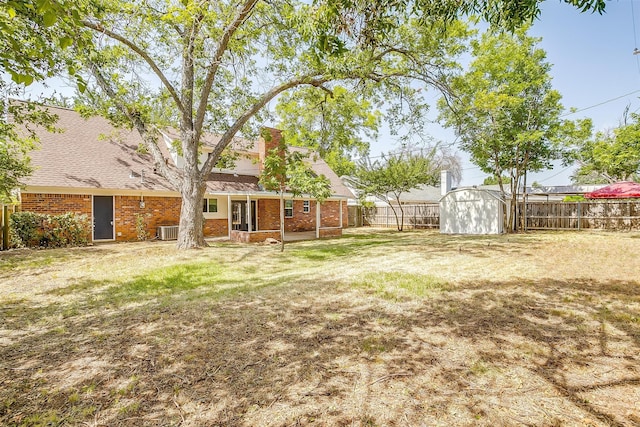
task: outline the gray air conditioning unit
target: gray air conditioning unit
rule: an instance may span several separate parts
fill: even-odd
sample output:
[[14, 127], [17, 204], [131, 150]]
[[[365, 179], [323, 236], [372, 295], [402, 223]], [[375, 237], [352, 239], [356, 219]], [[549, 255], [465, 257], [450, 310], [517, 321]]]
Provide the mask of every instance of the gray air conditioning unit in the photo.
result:
[[159, 226], [157, 230], [157, 233], [159, 240], [177, 240], [178, 236], [178, 231], [179, 227], [177, 225], [175, 226]]

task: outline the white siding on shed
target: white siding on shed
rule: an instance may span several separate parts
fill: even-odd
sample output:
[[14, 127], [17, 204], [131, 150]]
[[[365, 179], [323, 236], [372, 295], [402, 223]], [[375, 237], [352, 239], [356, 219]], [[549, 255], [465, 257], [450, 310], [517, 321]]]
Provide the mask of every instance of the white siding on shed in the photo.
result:
[[440, 231], [444, 234], [503, 234], [503, 215], [504, 203], [497, 192], [474, 188], [460, 188], [446, 194], [440, 201]]

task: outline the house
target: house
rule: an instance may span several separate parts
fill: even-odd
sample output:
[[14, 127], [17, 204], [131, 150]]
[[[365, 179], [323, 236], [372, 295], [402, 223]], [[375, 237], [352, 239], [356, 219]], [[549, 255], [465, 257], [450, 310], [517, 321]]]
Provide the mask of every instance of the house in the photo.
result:
[[[20, 191], [20, 210], [51, 214], [71, 212], [87, 215], [93, 222], [91, 241], [136, 241], [138, 234], [136, 227], [142, 226], [148, 234], [166, 238], [176, 238], [181, 206], [180, 194], [169, 182], [156, 172], [152, 156], [146, 152], [139, 135], [136, 131], [115, 128], [103, 117], [82, 118], [76, 111], [57, 107], [45, 107], [59, 117], [56, 127], [63, 129], [61, 133], [38, 132], [41, 147], [30, 154], [34, 172], [25, 182], [26, 187]], [[269, 142], [262, 138], [256, 141], [237, 138], [230, 148], [238, 156], [234, 167], [226, 169], [215, 169], [208, 178], [203, 203], [204, 237], [227, 237], [236, 241], [253, 242], [280, 237], [280, 203], [278, 194], [264, 190], [259, 183], [260, 168], [267, 152], [281, 141], [281, 132], [275, 129], [267, 129], [272, 134]], [[316, 156], [310, 156], [308, 164], [317, 175], [325, 175], [331, 182], [332, 196], [321, 204], [310, 197], [294, 199], [291, 194], [285, 194], [285, 232], [314, 231], [316, 237], [339, 236], [347, 223], [347, 199], [353, 196], [327, 164]], [[169, 167], [182, 167], [182, 159], [172, 143], [176, 136], [175, 130], [162, 131], [158, 143]], [[218, 138], [208, 134], [204, 139], [202, 151], [205, 157]]]

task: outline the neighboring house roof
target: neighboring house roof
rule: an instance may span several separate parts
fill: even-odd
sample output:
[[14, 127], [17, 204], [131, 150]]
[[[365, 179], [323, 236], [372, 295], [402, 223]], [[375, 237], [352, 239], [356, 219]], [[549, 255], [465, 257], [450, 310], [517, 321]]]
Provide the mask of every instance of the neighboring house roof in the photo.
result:
[[405, 204], [414, 203], [437, 203], [441, 197], [441, 190], [439, 186], [423, 185], [418, 188], [412, 190], [408, 192], [402, 193], [400, 199], [401, 203]]
[[530, 187], [527, 188], [527, 194], [554, 195], [573, 195], [582, 194], [594, 191], [599, 189], [605, 186], [601, 184], [599, 185], [572, 185], [552, 186]]
[[602, 198], [607, 199], [630, 198], [640, 198], [640, 184], [634, 182], [624, 181], [609, 185], [592, 192], [585, 194], [585, 198]]
[[[142, 140], [137, 131], [115, 128], [107, 119], [100, 117], [83, 118], [73, 110], [57, 107], [46, 107], [58, 116], [56, 127], [63, 131], [59, 133], [50, 133], [39, 127], [38, 134], [40, 141], [39, 148], [30, 153], [34, 172], [24, 183], [29, 187], [51, 187], [176, 192], [171, 183], [155, 172], [155, 162], [151, 155], [141, 150]], [[207, 182], [207, 193], [266, 193], [259, 184], [258, 143], [237, 137], [230, 146], [243, 154], [234, 169], [224, 170], [214, 169]], [[333, 196], [354, 197], [327, 164], [317, 156], [312, 155], [308, 164], [317, 175], [325, 175], [331, 183]], [[159, 145], [170, 167], [175, 167], [172, 154], [166, 144], [159, 140]], [[218, 136], [204, 135], [205, 147], [220, 140]], [[178, 134], [174, 129], [161, 132], [169, 138], [176, 138]]]

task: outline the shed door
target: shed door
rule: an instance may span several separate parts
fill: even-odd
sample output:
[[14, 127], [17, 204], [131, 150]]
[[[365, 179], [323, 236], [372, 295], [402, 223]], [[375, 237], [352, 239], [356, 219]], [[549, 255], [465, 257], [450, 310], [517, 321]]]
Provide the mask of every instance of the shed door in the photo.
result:
[[114, 239], [113, 214], [113, 196], [93, 196], [93, 216], [94, 240], [109, 240]]

